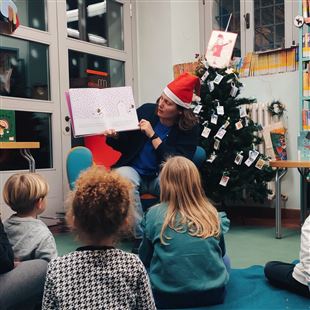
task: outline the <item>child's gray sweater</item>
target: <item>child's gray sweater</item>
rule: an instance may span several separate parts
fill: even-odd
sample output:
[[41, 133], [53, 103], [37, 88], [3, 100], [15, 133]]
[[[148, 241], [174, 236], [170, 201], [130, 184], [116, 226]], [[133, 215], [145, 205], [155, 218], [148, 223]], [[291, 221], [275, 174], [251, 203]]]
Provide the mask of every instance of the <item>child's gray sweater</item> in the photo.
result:
[[57, 253], [56, 244], [54, 238], [52, 234], [48, 228], [45, 223], [40, 220], [29, 217], [17, 217], [16, 215], [12, 215], [9, 219], [4, 222], [4, 228], [10, 243], [13, 249], [15, 259], [22, 261], [34, 259], [42, 259], [49, 261], [53, 258], [57, 257]]

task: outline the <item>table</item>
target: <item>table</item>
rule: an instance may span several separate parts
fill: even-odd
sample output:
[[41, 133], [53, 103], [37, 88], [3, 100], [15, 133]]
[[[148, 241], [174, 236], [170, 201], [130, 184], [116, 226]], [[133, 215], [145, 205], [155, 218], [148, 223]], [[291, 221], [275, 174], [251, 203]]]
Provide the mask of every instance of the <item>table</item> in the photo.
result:
[[303, 194], [301, 198], [301, 207], [300, 205], [301, 213], [301, 223], [303, 223], [306, 217], [307, 209], [307, 186], [308, 186], [306, 177], [310, 170], [310, 161], [298, 161], [286, 160], [284, 161], [270, 161], [270, 166], [277, 168], [275, 181], [276, 187], [276, 205], [275, 209], [276, 209], [275, 213], [276, 223], [276, 238], [279, 239], [282, 237], [281, 232], [281, 180], [286, 173], [288, 168], [297, 168], [301, 175], [302, 179], [302, 190]]
[[35, 160], [31, 154], [30, 151], [30, 149], [36, 149], [40, 148], [40, 142], [0, 142], [0, 149], [19, 149], [22, 156], [23, 157], [28, 161], [29, 165], [29, 171], [31, 172], [35, 172]]

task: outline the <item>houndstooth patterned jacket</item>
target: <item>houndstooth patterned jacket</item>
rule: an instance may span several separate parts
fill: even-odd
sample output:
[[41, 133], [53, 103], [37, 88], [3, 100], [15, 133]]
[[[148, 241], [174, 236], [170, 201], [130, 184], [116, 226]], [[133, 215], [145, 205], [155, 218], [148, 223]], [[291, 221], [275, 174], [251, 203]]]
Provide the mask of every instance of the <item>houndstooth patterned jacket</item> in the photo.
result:
[[91, 246], [80, 248], [76, 251], [62, 257], [56, 258], [49, 263], [44, 291], [42, 309], [77, 309], [98, 310], [96, 309], [119, 310], [126, 309], [149, 310], [156, 309], [152, 294], [148, 277], [143, 265], [139, 258], [135, 255], [121, 250], [110, 247], [96, 247]]

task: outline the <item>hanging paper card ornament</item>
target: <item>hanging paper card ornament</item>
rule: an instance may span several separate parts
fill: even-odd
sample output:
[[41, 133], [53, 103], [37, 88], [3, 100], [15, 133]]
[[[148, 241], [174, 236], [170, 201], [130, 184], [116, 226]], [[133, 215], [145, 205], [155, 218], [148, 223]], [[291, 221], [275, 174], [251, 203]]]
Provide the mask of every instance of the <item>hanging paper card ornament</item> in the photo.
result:
[[229, 117], [223, 125], [222, 128], [226, 129], [230, 124], [230, 122], [228, 121]]
[[222, 128], [220, 128], [216, 134], [215, 137], [221, 139], [223, 138], [226, 133], [226, 130]]
[[205, 138], [208, 138], [210, 134], [211, 130], [210, 128], [206, 127], [205, 126], [202, 132], [201, 135], [202, 136]]
[[238, 89], [233, 82], [232, 84], [231, 82], [231, 87], [232, 87], [230, 92], [230, 96], [235, 97], [237, 95]]
[[213, 82], [218, 85], [219, 85], [222, 80], [224, 76], [217, 73], [216, 72], [216, 76]]
[[214, 83], [213, 81], [209, 81], [207, 84], [210, 92], [212, 92], [214, 89], [215, 88]]
[[227, 173], [224, 173], [221, 179], [219, 184], [222, 186], [226, 187], [229, 180], [230, 179]]
[[256, 168], [260, 170], [264, 167], [265, 163], [265, 161], [261, 158], [260, 158], [255, 165]]
[[218, 114], [217, 116], [214, 112], [214, 114], [212, 114], [211, 119], [211, 123], [216, 125], [218, 121]]
[[199, 114], [202, 108], [202, 105], [198, 105], [194, 108], [193, 112], [196, 114]]
[[241, 120], [240, 120], [234, 124], [236, 125], [235, 126], [236, 130], [239, 130], [243, 128], [243, 125]]
[[230, 62], [234, 46], [236, 41], [237, 35], [236, 33], [227, 32], [221, 31], [213, 31], [210, 38], [205, 56], [207, 60], [209, 65], [216, 68], [223, 68], [228, 66]]
[[17, 13], [17, 8], [15, 4], [12, 0], [0, 0], [0, 33], [8, 34], [12, 34], [19, 26], [19, 19]]
[[201, 78], [202, 81], [204, 82], [207, 78], [209, 75], [209, 73], [207, 69]]
[[244, 105], [240, 106], [239, 109], [240, 117], [242, 118], [247, 116], [246, 106]]
[[217, 155], [213, 152], [209, 157], [207, 160], [207, 162], [210, 162], [211, 163], [216, 159]]
[[216, 139], [215, 140], [214, 145], [214, 149], [217, 150], [220, 148], [220, 140]]
[[224, 106], [218, 105], [217, 108], [217, 114], [220, 115], [224, 115]]
[[242, 150], [239, 154], [238, 152], [235, 158], [234, 163], [238, 165], [241, 165], [243, 159]]

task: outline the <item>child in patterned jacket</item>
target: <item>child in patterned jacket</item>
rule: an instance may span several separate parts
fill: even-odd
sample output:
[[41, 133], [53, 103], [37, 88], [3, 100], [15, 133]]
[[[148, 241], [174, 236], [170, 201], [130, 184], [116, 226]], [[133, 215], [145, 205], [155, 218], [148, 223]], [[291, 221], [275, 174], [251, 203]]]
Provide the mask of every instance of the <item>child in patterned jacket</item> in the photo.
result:
[[81, 174], [76, 183], [76, 190], [69, 195], [69, 209], [67, 215], [68, 224], [75, 230], [79, 239], [85, 246], [79, 248], [75, 251], [64, 256], [57, 258], [49, 263], [43, 298], [42, 309], [141, 309], [149, 310], [156, 309], [151, 290], [147, 273], [141, 261], [135, 254], [127, 253], [114, 247], [119, 235], [127, 230], [134, 219], [131, 195], [132, 185], [114, 171], [107, 172], [103, 167], [94, 166]]

